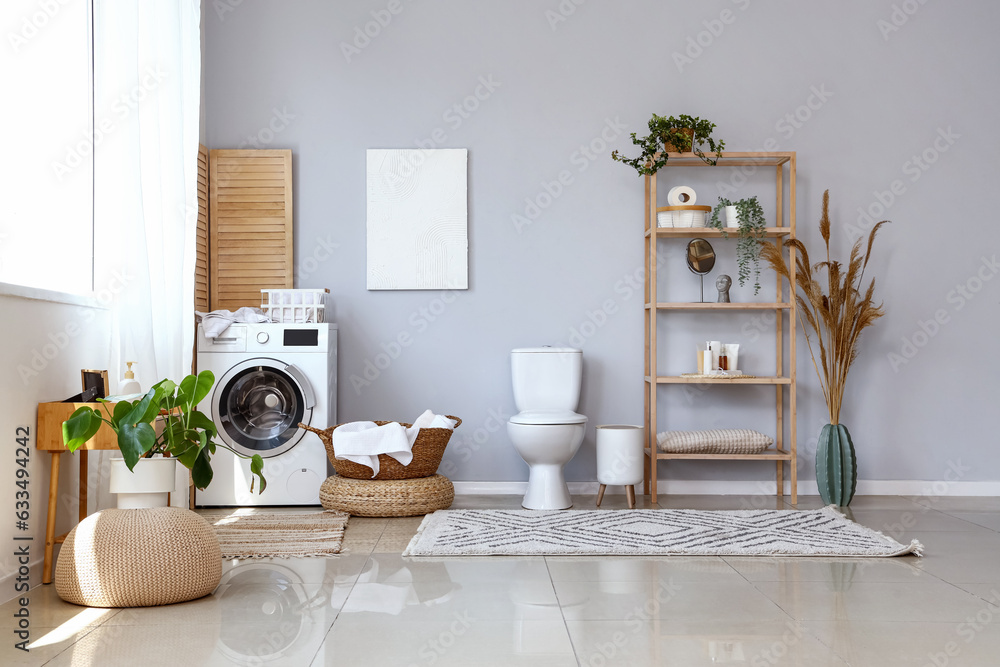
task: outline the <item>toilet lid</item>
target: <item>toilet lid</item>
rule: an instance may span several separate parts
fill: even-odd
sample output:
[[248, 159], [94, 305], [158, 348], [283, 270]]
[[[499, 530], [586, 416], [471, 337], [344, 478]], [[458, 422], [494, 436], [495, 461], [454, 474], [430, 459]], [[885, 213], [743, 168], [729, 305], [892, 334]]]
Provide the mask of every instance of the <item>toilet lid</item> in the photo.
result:
[[538, 425], [546, 425], [579, 424], [587, 422], [587, 417], [583, 415], [568, 410], [566, 411], [523, 411], [510, 418], [510, 422], [517, 424]]

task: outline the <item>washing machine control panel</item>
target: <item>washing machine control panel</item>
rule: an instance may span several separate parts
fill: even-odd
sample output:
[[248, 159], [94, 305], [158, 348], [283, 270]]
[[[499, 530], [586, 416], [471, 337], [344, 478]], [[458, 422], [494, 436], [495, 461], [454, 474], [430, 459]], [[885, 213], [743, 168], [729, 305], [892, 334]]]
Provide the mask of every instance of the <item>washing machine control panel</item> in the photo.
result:
[[[327, 351], [332, 331], [336, 329], [336, 325], [322, 323], [318, 324], [299, 324], [259, 323], [257, 324], [242, 324], [241, 329], [245, 336], [245, 351], [251, 354], [279, 354], [283, 352], [312, 352], [323, 353]], [[236, 328], [234, 324], [230, 329]]]

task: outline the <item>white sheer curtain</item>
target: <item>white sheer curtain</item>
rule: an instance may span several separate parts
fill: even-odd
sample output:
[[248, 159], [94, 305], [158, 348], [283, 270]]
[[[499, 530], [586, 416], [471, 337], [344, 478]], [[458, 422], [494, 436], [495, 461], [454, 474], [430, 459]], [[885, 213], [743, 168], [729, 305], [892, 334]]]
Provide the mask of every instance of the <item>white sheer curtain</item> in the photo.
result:
[[125, 360], [138, 361], [137, 376], [144, 390], [165, 377], [178, 380], [190, 371], [193, 336], [193, 298], [200, 93], [200, 0], [94, 0], [95, 157], [95, 290], [113, 295], [111, 363], [118, 366], [115, 381], [121, 378]]
[[[193, 341], [193, 304], [200, 94], [200, 0], [94, 0], [95, 290], [100, 301], [111, 300], [111, 371], [113, 392], [128, 360], [138, 362], [136, 377], [144, 390], [165, 377], [177, 381], [190, 372]], [[97, 497], [100, 506], [111, 506], [113, 500]]]

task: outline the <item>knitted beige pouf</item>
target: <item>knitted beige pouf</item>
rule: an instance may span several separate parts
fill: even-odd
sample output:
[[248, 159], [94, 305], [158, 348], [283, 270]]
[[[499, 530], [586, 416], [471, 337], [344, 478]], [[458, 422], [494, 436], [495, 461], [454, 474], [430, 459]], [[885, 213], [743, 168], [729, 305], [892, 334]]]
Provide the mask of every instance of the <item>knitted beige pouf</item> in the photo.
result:
[[328, 477], [320, 488], [320, 498], [323, 508], [343, 511], [355, 516], [374, 517], [400, 517], [421, 515], [449, 507], [454, 499], [454, 487], [447, 477], [438, 474], [422, 478], [394, 480], [364, 480], [335, 476]]
[[55, 570], [55, 585], [58, 595], [67, 602], [92, 607], [140, 607], [162, 605], [191, 600], [210, 594], [221, 580], [222, 562], [220, 546], [211, 526], [196, 513], [180, 508], [164, 507], [145, 509], [109, 509], [93, 514], [72, 529], [61, 548]]

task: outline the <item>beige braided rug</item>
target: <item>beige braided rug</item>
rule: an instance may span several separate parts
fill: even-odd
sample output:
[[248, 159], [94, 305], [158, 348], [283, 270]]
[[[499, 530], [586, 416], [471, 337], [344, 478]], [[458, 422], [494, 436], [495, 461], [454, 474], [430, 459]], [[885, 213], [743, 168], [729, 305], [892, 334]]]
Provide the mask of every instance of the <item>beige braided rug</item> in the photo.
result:
[[203, 509], [196, 512], [211, 525], [218, 539], [224, 559], [277, 557], [332, 556], [340, 552], [349, 514], [337, 511], [266, 508]]

